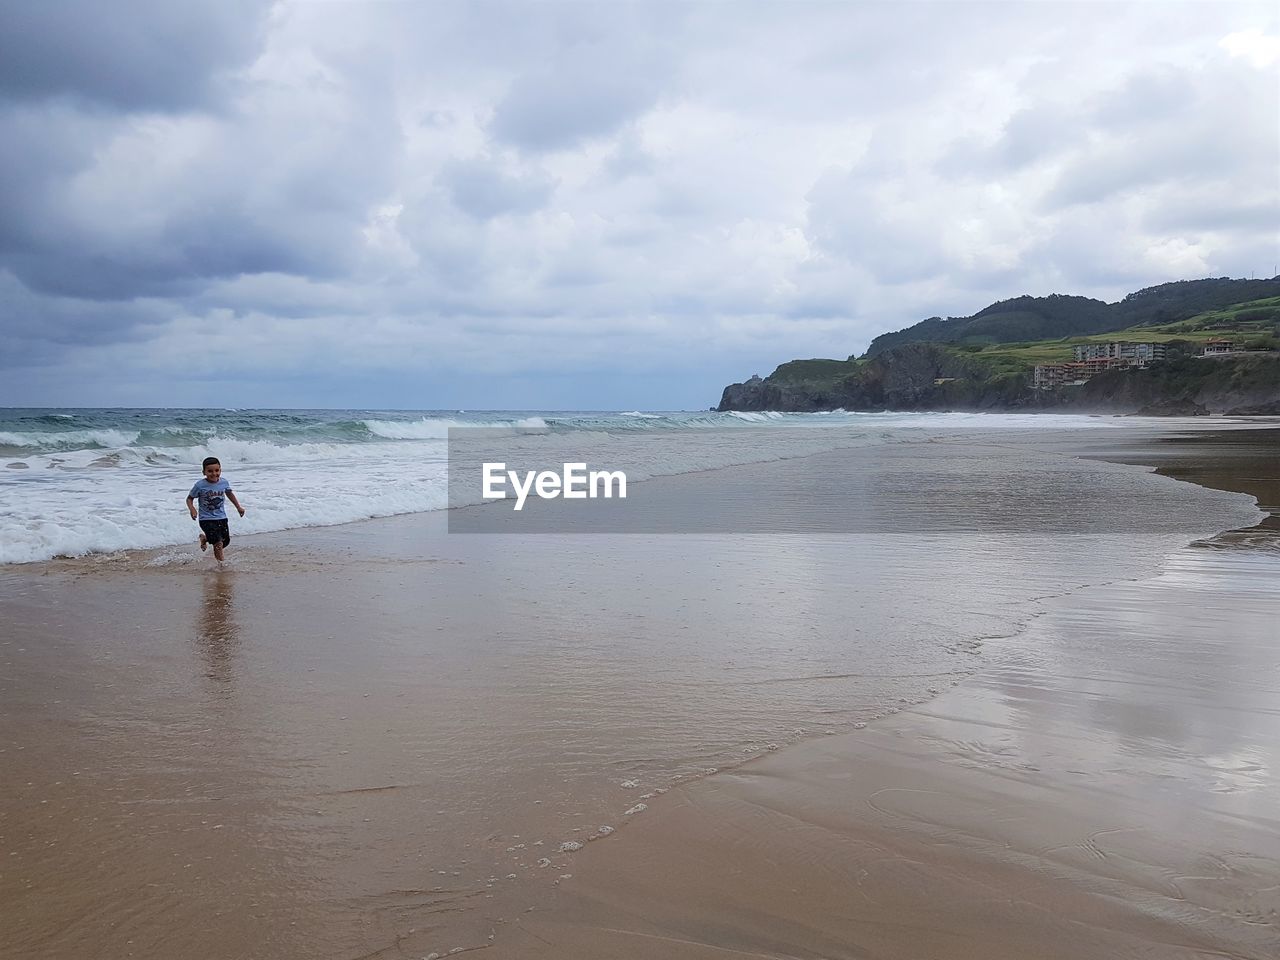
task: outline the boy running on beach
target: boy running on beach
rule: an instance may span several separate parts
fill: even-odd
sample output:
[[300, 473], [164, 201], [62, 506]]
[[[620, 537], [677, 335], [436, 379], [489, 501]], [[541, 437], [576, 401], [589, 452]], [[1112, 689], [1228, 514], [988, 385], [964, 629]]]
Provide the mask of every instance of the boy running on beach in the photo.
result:
[[[209, 543], [213, 544], [215, 557], [220, 563], [224, 558], [223, 550], [230, 540], [229, 526], [224, 504], [224, 496], [235, 506], [242, 518], [245, 514], [245, 510], [238, 500], [227, 480], [221, 477], [221, 463], [216, 457], [208, 457], [202, 462], [204, 477], [194, 484], [186, 500], [186, 504], [193, 520], [198, 520], [202, 531], [199, 538], [200, 547], [203, 552]], [[199, 500], [199, 513], [194, 505]]]

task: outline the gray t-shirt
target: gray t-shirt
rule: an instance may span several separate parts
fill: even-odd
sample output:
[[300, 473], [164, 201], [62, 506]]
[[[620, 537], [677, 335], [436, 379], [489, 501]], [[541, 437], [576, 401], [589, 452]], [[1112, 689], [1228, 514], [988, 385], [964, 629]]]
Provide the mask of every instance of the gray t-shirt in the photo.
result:
[[210, 483], [204, 478], [199, 479], [192, 487], [189, 496], [197, 500], [199, 504], [199, 519], [228, 519], [225, 510], [225, 494], [231, 491], [231, 487], [226, 477], [222, 477], [215, 483]]

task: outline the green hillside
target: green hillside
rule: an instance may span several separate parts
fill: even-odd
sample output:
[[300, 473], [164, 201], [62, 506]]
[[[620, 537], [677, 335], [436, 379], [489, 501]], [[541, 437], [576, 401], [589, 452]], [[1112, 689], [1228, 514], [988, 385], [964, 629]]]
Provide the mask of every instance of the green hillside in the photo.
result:
[[[1249, 348], [1266, 349], [1272, 340], [1280, 339], [1280, 296], [1234, 304], [1164, 325], [1141, 325], [1104, 333], [989, 344], [968, 339], [961, 344], [947, 343], [940, 346], [979, 364], [993, 376], [1029, 373], [1035, 365], [1066, 362], [1073, 359], [1073, 348], [1078, 345], [1122, 340], [1163, 343], [1182, 348], [1185, 353], [1198, 353], [1205, 342], [1212, 338], [1232, 339]], [[770, 375], [769, 380], [782, 383], [825, 383], [855, 374], [869, 359], [851, 359], [843, 361], [830, 359], [794, 360], [781, 365]]]
[[1224, 338], [1238, 341], [1241, 345], [1265, 350], [1280, 334], [1280, 297], [1270, 297], [1236, 304], [1163, 325], [1141, 325], [1102, 334], [1008, 343], [989, 346], [966, 344], [955, 347], [1003, 372], [1028, 371], [1037, 364], [1058, 363], [1072, 360], [1075, 345], [1123, 340], [1185, 345], [1185, 352], [1196, 352], [1211, 338]]
[[1055, 294], [1045, 297], [1023, 296], [995, 303], [968, 317], [930, 318], [903, 330], [875, 337], [865, 355], [868, 359], [906, 343], [931, 342], [967, 345], [1042, 342], [1051, 338], [1084, 337], [1103, 333], [1118, 339], [1118, 332], [1134, 327], [1162, 327], [1200, 319], [1203, 315], [1280, 297], [1280, 278], [1261, 280], [1218, 278], [1162, 284], [1132, 293], [1113, 305], [1090, 298]]
[[852, 359], [843, 361], [831, 359], [792, 360], [779, 366], [768, 378], [773, 381], [793, 383], [819, 382], [838, 379], [855, 373], [862, 361]]
[[1205, 332], [1208, 337], [1216, 332], [1231, 331], [1249, 332], [1280, 324], [1280, 295], [1235, 304], [1218, 310], [1207, 311], [1186, 320], [1144, 329], [1183, 333], [1190, 332]]

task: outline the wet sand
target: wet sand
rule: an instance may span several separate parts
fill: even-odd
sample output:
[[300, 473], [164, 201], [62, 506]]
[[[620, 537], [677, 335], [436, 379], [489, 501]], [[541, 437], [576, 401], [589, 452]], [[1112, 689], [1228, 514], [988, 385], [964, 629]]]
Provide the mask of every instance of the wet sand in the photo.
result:
[[[460, 537], [438, 550], [440, 517], [402, 518], [239, 540], [240, 565], [220, 575], [165, 552], [9, 569], [0, 574], [0, 601], [12, 633], [0, 639], [0, 856], [3, 957], [419, 957], [460, 947], [516, 957], [1273, 957], [1280, 904], [1279, 666], [1274, 624], [1280, 557], [1266, 526], [1184, 550], [1178, 531], [1212, 524], [1228, 500], [1174, 487], [1125, 486], [1130, 470], [1075, 462], [1140, 510], [1152, 488], [1169, 496], [1169, 522], [1148, 522], [1150, 540], [1101, 521], [1093, 538], [1065, 536], [1054, 551], [1018, 527], [1035, 509], [1032, 489], [1009, 518], [993, 507], [977, 527], [963, 527], [988, 493], [875, 551], [876, 541], [718, 549], [715, 540], [587, 537], [576, 542], [568, 577], [554, 537]], [[1214, 473], [1220, 489], [1275, 490], [1275, 435], [1199, 436], [1199, 448], [1125, 436], [1046, 440], [1047, 449], [1142, 462], [1171, 451], [1166, 468]], [[862, 616], [868, 639], [857, 676], [836, 673], [850, 632], [830, 628]], [[923, 634], [938, 635], [904, 661], [874, 657]], [[868, 597], [897, 592], [911, 601], [872, 620]], [[886, 454], [885, 483], [929, 463]], [[643, 585], [609, 572], [624, 544]], [[1106, 584], [1088, 571], [1091, 550], [1119, 575]], [[987, 638], [980, 649], [952, 643], [954, 630]], [[904, 529], [903, 517], [882, 512], [877, 528]], [[1182, 496], [1207, 517], [1175, 516]]]
[[1163, 472], [1219, 489], [1248, 492], [1273, 513], [1265, 521], [1177, 551], [1156, 575], [1086, 589], [1056, 601], [976, 675], [941, 697], [855, 732], [809, 742], [677, 790], [616, 841], [587, 850], [574, 863], [574, 877], [501, 943], [496, 956], [621, 958], [826, 957], [1112, 960], [1116, 958], [1270, 958], [1280, 955], [1280, 747], [1280, 430], [1192, 434], [1123, 450], [1101, 442], [1088, 455], [1156, 466]]
[[[931, 703], [851, 733], [801, 745], [676, 791], [614, 842], [584, 851], [556, 896], [517, 924], [523, 935], [502, 940], [497, 956], [625, 958], [781, 957], [880, 958], [1272, 958], [1280, 946], [1280, 807], [1276, 794], [1279, 664], [1274, 615], [1223, 616], [1219, 578], [1276, 602], [1280, 558], [1258, 563], [1203, 552], [1177, 558], [1160, 578], [1101, 589], [1043, 617], [1023, 640], [1031, 644]], [[1123, 633], [1114, 628], [1117, 615], [1130, 621]]]

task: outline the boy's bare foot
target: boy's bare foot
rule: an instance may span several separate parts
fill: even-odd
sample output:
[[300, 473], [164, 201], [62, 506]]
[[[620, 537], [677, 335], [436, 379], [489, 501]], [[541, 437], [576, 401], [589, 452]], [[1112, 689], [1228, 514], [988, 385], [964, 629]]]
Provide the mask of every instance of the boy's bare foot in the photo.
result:
[[207, 548], [207, 539], [206, 535], [202, 532], [199, 536], [199, 542], [200, 548], [203, 553]]
[[214, 552], [216, 560], [220, 563], [224, 560], [223, 549], [223, 543], [220, 541], [214, 544]]

